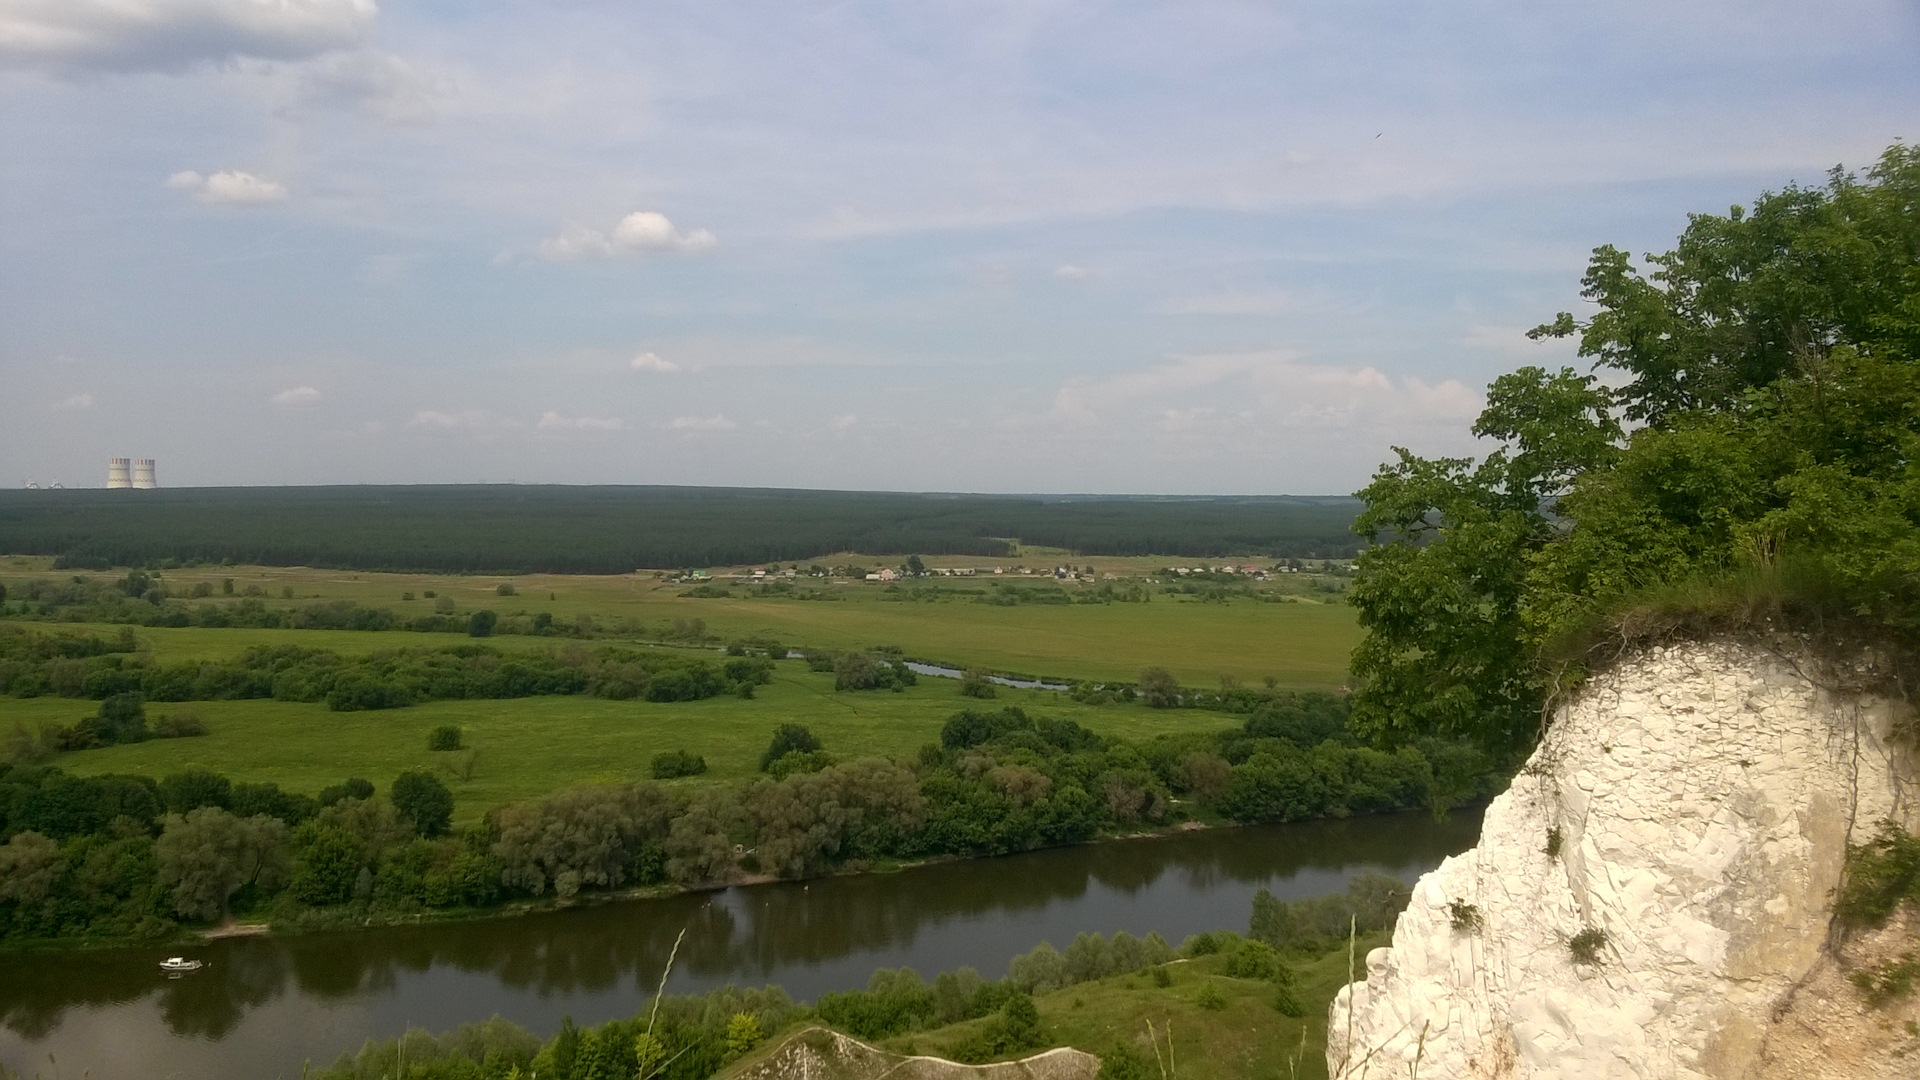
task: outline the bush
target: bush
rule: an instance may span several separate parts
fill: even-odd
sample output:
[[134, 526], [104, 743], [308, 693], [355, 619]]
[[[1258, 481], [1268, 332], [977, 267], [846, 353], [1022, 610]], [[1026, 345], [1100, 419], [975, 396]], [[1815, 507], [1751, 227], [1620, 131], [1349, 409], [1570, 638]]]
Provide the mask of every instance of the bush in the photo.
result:
[[1557, 858], [1562, 850], [1563, 842], [1563, 835], [1561, 830], [1557, 825], [1549, 828], [1546, 835], [1545, 854], [1550, 858]]
[[442, 725], [435, 728], [430, 732], [427, 745], [428, 750], [433, 752], [456, 751], [462, 749], [463, 729], [456, 725]]
[[775, 762], [790, 753], [810, 754], [822, 750], [820, 742], [805, 726], [787, 722], [777, 728], [767, 749], [762, 755], [759, 766], [762, 772], [768, 771]]
[[1597, 964], [1600, 960], [1601, 951], [1607, 944], [1607, 936], [1603, 930], [1590, 927], [1573, 936], [1568, 943], [1569, 950], [1575, 963], [1588, 965]]
[[1896, 822], [1883, 819], [1874, 838], [1864, 845], [1849, 846], [1844, 878], [1835, 900], [1834, 914], [1843, 921], [1858, 925], [1881, 925], [1903, 901], [1920, 903], [1920, 836], [1905, 832]]
[[1175, 677], [1166, 668], [1150, 667], [1142, 671], [1139, 684], [1139, 693], [1149, 706], [1156, 708], [1169, 708], [1178, 706], [1181, 702], [1181, 689]]
[[360, 778], [350, 778], [340, 784], [324, 787], [317, 797], [317, 802], [323, 807], [330, 806], [348, 799], [363, 800], [371, 798], [376, 790], [370, 781]]
[[1483, 926], [1483, 918], [1476, 905], [1458, 900], [1451, 900], [1447, 906], [1451, 927], [1455, 932], [1478, 932]]
[[502, 582], [495, 589], [496, 595], [506, 597], [516, 595], [516, 589], [512, 582]]
[[676, 750], [657, 754], [652, 758], [651, 773], [654, 779], [664, 780], [699, 775], [705, 773], [708, 767], [703, 757], [684, 750]]
[[1159, 1080], [1160, 1073], [1150, 1060], [1128, 1040], [1115, 1040], [1101, 1058], [1101, 1064], [1097, 1080]]
[[1849, 980], [1865, 996], [1870, 1007], [1882, 1008], [1896, 1000], [1911, 995], [1920, 979], [1920, 959], [1912, 952], [1906, 952], [1896, 961], [1889, 961], [1849, 973]]
[[1219, 987], [1212, 982], [1208, 982], [1201, 989], [1195, 1000], [1196, 1004], [1202, 1009], [1210, 1011], [1219, 1011], [1225, 1009], [1227, 1005], [1227, 1000]]
[[1227, 975], [1238, 978], [1258, 980], [1270, 980], [1276, 977], [1281, 967], [1277, 954], [1271, 946], [1263, 942], [1245, 939], [1228, 957], [1224, 969]]
[[153, 720], [149, 730], [153, 738], [179, 738], [206, 735], [206, 725], [198, 713], [192, 710], [183, 710], [178, 712], [160, 715]]
[[960, 680], [959, 691], [962, 696], [980, 699], [994, 699], [997, 695], [996, 685], [989, 680], [986, 673], [979, 669], [967, 669]]
[[781, 780], [797, 774], [817, 773], [836, 764], [835, 758], [824, 751], [816, 751], [808, 753], [794, 751], [785, 754], [774, 761], [766, 770], [769, 776], [776, 780]]
[[479, 638], [489, 637], [493, 632], [498, 622], [498, 615], [490, 610], [481, 610], [473, 613], [468, 619], [467, 632], [470, 637]]
[[430, 773], [418, 770], [401, 773], [392, 786], [389, 798], [395, 810], [411, 821], [416, 833], [429, 838], [445, 833], [450, 825], [453, 802], [452, 794], [441, 781]]

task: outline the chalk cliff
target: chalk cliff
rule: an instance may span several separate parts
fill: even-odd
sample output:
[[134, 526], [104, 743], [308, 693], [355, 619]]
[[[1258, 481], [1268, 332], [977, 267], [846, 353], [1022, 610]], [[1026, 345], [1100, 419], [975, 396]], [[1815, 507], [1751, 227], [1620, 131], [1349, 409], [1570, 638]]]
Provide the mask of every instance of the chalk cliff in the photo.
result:
[[[1593, 678], [1557, 712], [1548, 735], [1509, 789], [1489, 806], [1479, 844], [1421, 879], [1388, 947], [1366, 957], [1364, 977], [1339, 993], [1330, 1011], [1328, 1064], [1334, 1078], [1696, 1078], [1920, 1076], [1920, 1008], [1911, 997], [1889, 1009], [1868, 1010], [1843, 975], [1849, 965], [1915, 946], [1905, 915], [1883, 931], [1842, 939], [1832, 931], [1829, 907], [1849, 842], [1863, 843], [1883, 817], [1920, 828], [1911, 709], [1866, 690], [1871, 671], [1846, 671], [1758, 646], [1721, 643], [1654, 648]], [[1577, 962], [1572, 942], [1586, 931], [1593, 962]]]

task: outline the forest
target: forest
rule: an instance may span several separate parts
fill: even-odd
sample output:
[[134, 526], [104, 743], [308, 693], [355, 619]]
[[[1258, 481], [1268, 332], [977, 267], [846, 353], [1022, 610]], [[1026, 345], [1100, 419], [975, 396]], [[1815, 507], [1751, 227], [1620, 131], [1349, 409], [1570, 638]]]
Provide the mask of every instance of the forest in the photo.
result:
[[1359, 505], [1345, 497], [1152, 498], [959, 495], [681, 487], [469, 485], [171, 489], [142, 491], [38, 490], [0, 492], [0, 552], [57, 556], [61, 567], [86, 568], [224, 563], [420, 572], [624, 574], [638, 568], [698, 567], [803, 560], [838, 551], [939, 553], [1007, 559], [1016, 543], [1093, 555], [1349, 557], [1361, 546], [1349, 529]]

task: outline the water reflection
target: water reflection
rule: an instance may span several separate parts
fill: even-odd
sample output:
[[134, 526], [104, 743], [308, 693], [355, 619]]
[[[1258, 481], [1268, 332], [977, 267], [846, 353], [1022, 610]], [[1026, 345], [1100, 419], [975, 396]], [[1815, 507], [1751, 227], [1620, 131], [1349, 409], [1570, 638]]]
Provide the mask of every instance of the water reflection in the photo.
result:
[[634, 1011], [651, 991], [681, 928], [688, 930], [670, 986], [682, 992], [733, 983], [778, 983], [801, 998], [862, 983], [873, 967], [911, 965], [927, 973], [967, 964], [998, 976], [1011, 956], [1048, 937], [1061, 946], [1077, 931], [1160, 932], [1171, 940], [1205, 929], [1244, 925], [1252, 892], [1263, 883], [1285, 897], [1338, 891], [1352, 874], [1373, 868], [1411, 877], [1473, 842], [1478, 814], [1464, 813], [1445, 825], [1418, 815], [1201, 832], [925, 867], [897, 873], [748, 887], [485, 922], [414, 926], [280, 939], [230, 939], [194, 951], [209, 967], [171, 982], [158, 975], [159, 950], [122, 950], [0, 958], [0, 1061], [20, 1069], [55, 1052], [64, 1068], [118, 1076], [97, 1032], [110, 1030], [116, 1054], [133, 1045], [179, 1057], [186, 1039], [203, 1045], [193, 1067], [203, 1076], [254, 1075], [264, 1053], [291, 1076], [303, 1059], [323, 1061], [371, 1036], [395, 1034], [409, 1021], [440, 1028], [498, 1013], [541, 1031], [565, 1013], [588, 1023]]

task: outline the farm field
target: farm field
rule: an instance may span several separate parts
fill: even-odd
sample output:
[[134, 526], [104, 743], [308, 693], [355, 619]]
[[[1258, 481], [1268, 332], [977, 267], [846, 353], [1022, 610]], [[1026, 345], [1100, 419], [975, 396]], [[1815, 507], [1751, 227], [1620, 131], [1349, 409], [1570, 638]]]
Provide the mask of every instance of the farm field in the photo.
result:
[[[236, 567], [171, 570], [163, 575], [169, 592], [178, 597], [203, 581], [216, 587], [216, 596], [189, 603], [221, 603], [218, 585], [231, 578], [239, 590], [258, 586], [273, 607], [338, 600], [391, 609], [405, 618], [433, 612], [429, 591], [453, 600], [460, 612], [488, 609], [504, 615], [548, 612], [565, 625], [587, 616], [604, 629], [629, 618], [650, 628], [699, 619], [717, 640], [758, 637], [829, 651], [892, 646], [917, 659], [1060, 679], [1131, 680], [1146, 666], [1166, 666], [1185, 684], [1214, 686], [1222, 676], [1299, 688], [1334, 688], [1343, 684], [1350, 652], [1361, 636], [1352, 613], [1316, 574], [1291, 576], [1259, 588], [1270, 600], [1237, 596], [1222, 603], [1157, 591], [1150, 602], [997, 605], [977, 602], [998, 579], [935, 578], [918, 584], [932, 599], [912, 600], [875, 582], [820, 584], [818, 600], [752, 594], [737, 584], [726, 597], [688, 597], [689, 586], [644, 574], [605, 576], [526, 575], [514, 577], [356, 573], [297, 568]], [[138, 631], [164, 659], [214, 659], [251, 645], [281, 640], [347, 651], [465, 642], [462, 635], [142, 627]], [[57, 576], [43, 558], [0, 560], [0, 582], [15, 596], [26, 582]], [[1172, 559], [1081, 559], [1126, 584]], [[1012, 577], [1006, 585], [1055, 588], [1049, 577]], [[503, 649], [546, 640], [502, 635], [490, 640]], [[878, 567], [887, 556], [836, 556]], [[1099, 588], [1093, 584], [1068, 583], [1067, 592]], [[497, 595], [501, 583], [511, 583], [515, 595]], [[977, 565], [981, 560], [953, 558], [952, 565]]]
[[[1154, 710], [1141, 705], [1084, 706], [1059, 693], [1001, 688], [995, 701], [983, 702], [960, 696], [954, 679], [926, 678], [904, 691], [835, 692], [832, 675], [811, 672], [798, 660], [780, 663], [775, 679], [750, 700], [722, 697], [690, 702], [613, 701], [580, 695], [432, 702], [400, 709], [332, 713], [325, 705], [261, 700], [152, 703], [150, 715], [192, 710], [206, 722], [207, 735], [63, 753], [53, 763], [77, 775], [120, 773], [161, 777], [196, 765], [244, 781], [269, 781], [308, 795], [351, 776], [365, 777], [383, 789], [401, 771], [422, 766], [438, 773], [454, 795], [456, 821], [476, 820], [490, 805], [537, 797], [576, 783], [649, 779], [653, 754], [682, 749], [705, 757], [710, 772], [680, 784], [736, 780], [754, 775], [774, 727], [789, 722], [804, 724], [841, 760], [874, 754], [909, 758], [925, 743], [937, 741], [942, 723], [961, 708], [1018, 705], [1037, 715], [1074, 720], [1103, 735], [1141, 738], [1172, 731], [1216, 729], [1232, 725], [1236, 718], [1198, 710]], [[0, 725], [73, 722], [93, 711], [95, 702], [44, 697], [24, 700], [0, 697]], [[464, 728], [466, 750], [434, 753], [425, 749], [430, 730], [446, 723]], [[393, 639], [419, 636], [388, 632], [361, 636]]]

